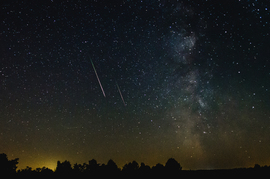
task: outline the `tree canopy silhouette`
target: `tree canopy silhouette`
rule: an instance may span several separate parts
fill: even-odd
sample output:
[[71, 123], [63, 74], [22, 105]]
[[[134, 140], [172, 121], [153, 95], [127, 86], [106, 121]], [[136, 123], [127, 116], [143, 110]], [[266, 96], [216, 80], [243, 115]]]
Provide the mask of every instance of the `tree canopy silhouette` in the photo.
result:
[[11, 177], [15, 175], [21, 178], [25, 177], [30, 178], [49, 178], [53, 177], [64, 178], [68, 177], [85, 178], [107, 178], [111, 177], [124, 178], [169, 178], [173, 177], [192, 178], [201, 177], [205, 176], [209, 178], [219, 176], [229, 177], [233, 176], [237, 176], [241, 177], [246, 176], [259, 178], [259, 176], [266, 176], [270, 170], [270, 166], [261, 166], [257, 164], [252, 168], [242, 168], [223, 170], [200, 170], [196, 171], [188, 170], [182, 171], [182, 166], [173, 158], [168, 159], [165, 165], [159, 163], [151, 168], [143, 163], [139, 167], [139, 164], [135, 161], [130, 162], [124, 165], [122, 169], [118, 168], [117, 164], [111, 159], [105, 164], [98, 164], [95, 159], [89, 160], [88, 163], [79, 164], [75, 163], [72, 168], [72, 166], [70, 162], [66, 160], [63, 162], [57, 161], [57, 166], [55, 171], [45, 167], [33, 169], [28, 166], [24, 169], [21, 169], [16, 172], [18, 162], [18, 158], [12, 160], [8, 160], [7, 155], [3, 153], [0, 156], [0, 172], [2, 176], [6, 175]]
[[181, 164], [177, 162], [174, 158], [170, 158], [170, 160], [169, 158], [165, 165], [165, 168], [170, 171], [172, 172], [173, 171], [178, 171], [182, 169], [181, 165], [179, 165]]
[[110, 159], [107, 164], [106, 166], [106, 170], [109, 172], [117, 172], [121, 170], [117, 167], [117, 166], [115, 162], [111, 159]]
[[8, 160], [7, 155], [5, 153], [1, 153], [3, 154], [0, 154], [0, 173], [15, 173], [16, 171], [19, 158], [16, 158], [12, 160]]
[[139, 166], [137, 162], [136, 161], [132, 161], [134, 162], [131, 162], [127, 164], [126, 163], [123, 167], [123, 170], [121, 171], [125, 172], [132, 173], [138, 170], [139, 168]]
[[57, 161], [57, 165], [56, 170], [55, 172], [61, 174], [65, 174], [63, 173], [67, 174], [71, 173], [72, 169], [71, 165], [69, 161], [65, 160], [64, 162]]

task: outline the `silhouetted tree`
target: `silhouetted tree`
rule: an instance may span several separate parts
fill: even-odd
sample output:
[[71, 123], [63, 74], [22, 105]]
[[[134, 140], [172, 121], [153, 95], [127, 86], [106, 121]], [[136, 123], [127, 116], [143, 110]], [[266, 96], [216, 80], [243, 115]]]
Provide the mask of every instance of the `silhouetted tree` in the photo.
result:
[[83, 173], [84, 172], [86, 168], [86, 164], [84, 165], [75, 163], [73, 167], [73, 168], [74, 173]]
[[136, 178], [138, 173], [139, 166], [137, 162], [135, 161], [131, 162], [130, 162], [124, 165], [122, 170], [122, 174], [126, 177], [130, 178], [132, 177]]
[[53, 174], [53, 170], [50, 169], [46, 167], [42, 167], [40, 171], [40, 173], [44, 176], [48, 176]]
[[83, 163], [83, 165], [82, 165], [84, 170], [82, 171], [86, 172], [87, 170], [87, 169], [88, 164], [87, 163]]
[[156, 165], [152, 167], [151, 173], [153, 177], [153, 178], [157, 178], [157, 177], [161, 178], [164, 177], [165, 169], [165, 167], [161, 164], [160, 163], [156, 164]]
[[7, 155], [5, 153], [1, 153], [3, 154], [0, 154], [0, 173], [15, 173], [16, 171], [19, 158], [17, 158], [13, 160], [8, 160]]
[[99, 165], [95, 159], [93, 159], [89, 161], [87, 166], [86, 167], [87, 170], [90, 171], [96, 171], [98, 169]]
[[110, 159], [107, 164], [108, 165], [102, 164], [98, 164], [96, 160], [92, 159], [94, 160], [89, 161], [89, 164], [83, 164], [86, 165], [85, 175], [90, 176], [92, 178], [107, 178], [113, 176], [118, 176], [120, 173], [120, 169], [119, 169], [114, 161]]
[[33, 172], [33, 171], [32, 167], [26, 166], [26, 168], [25, 169], [21, 169], [20, 172], [28, 173]]
[[87, 162], [89, 163], [87, 164], [84, 163], [85, 169], [85, 173], [90, 176], [93, 177], [97, 177], [100, 169], [100, 166], [95, 159], [93, 159]]
[[139, 170], [146, 171], [150, 171], [151, 170], [150, 166], [146, 165], [142, 162], [140, 167]]
[[254, 169], [260, 169], [262, 167], [258, 164], [255, 164], [254, 167]]
[[152, 167], [152, 170], [160, 171], [164, 170], [164, 166], [161, 164], [160, 163], [156, 164], [156, 165]]
[[165, 165], [166, 170], [168, 170], [170, 172], [176, 172], [182, 169], [181, 164], [180, 166], [180, 162], [179, 164], [175, 159], [171, 158], [169, 159], [168, 160]]
[[34, 171], [32, 168], [28, 166], [24, 169], [22, 169], [17, 172], [21, 179], [22, 178], [48, 178], [53, 176], [54, 174], [54, 173], [51, 169], [44, 167], [40, 168], [36, 168]]
[[139, 166], [137, 162], [136, 161], [132, 161], [134, 162], [131, 162], [127, 164], [126, 163], [123, 167], [123, 171], [122, 169], [123, 172], [132, 173], [138, 170], [139, 168]]
[[139, 169], [139, 174], [140, 176], [144, 176], [147, 177], [149, 175], [151, 170], [150, 166], [146, 165], [143, 163], [141, 163], [141, 165]]
[[114, 173], [119, 171], [120, 170], [117, 166], [115, 162], [111, 159], [110, 159], [107, 164], [106, 166], [106, 170], [109, 172], [110, 172]]
[[70, 174], [72, 171], [71, 165], [69, 161], [65, 160], [65, 161], [61, 163], [60, 161], [57, 161], [56, 173], [61, 174]]
[[35, 172], [31, 167], [27, 166], [25, 167], [27, 168], [19, 170], [18, 173], [21, 177], [34, 178], [35, 176]]

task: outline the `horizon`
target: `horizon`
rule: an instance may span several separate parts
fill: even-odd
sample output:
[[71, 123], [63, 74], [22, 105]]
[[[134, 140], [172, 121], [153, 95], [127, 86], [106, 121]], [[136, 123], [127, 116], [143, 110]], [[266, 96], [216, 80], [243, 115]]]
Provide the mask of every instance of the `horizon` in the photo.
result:
[[53, 167], [55, 162], [67, 160], [73, 163], [82, 163], [91, 158], [105, 164], [111, 157], [120, 167], [131, 161], [143, 162], [149, 166], [164, 162], [171, 157], [178, 161], [185, 169], [193, 169], [249, 167], [259, 164], [263, 166], [270, 164], [270, 93], [269, 26], [270, 6], [263, 2], [253, 1], [217, 1], [213, 2], [204, 0], [182, 1], [176, 0], [168, 1], [126, 0], [109, 2], [105, 1], [55, 1], [51, 0], [37, 4], [29, 2], [18, 2], [8, 1], [1, 4], [1, 25], [0, 34], [1, 38], [0, 93], [0, 150], [10, 158], [20, 158], [19, 167], [47, 165]]
[[[57, 166], [57, 162], [59, 161], [62, 162], [66, 161], [70, 162], [72, 168], [73, 168], [75, 164], [82, 164], [86, 163], [86, 164], [91, 160], [96, 160], [94, 159], [90, 159], [86, 161], [81, 163], [77, 162], [73, 163], [68, 160], [64, 160], [62, 161], [58, 160], [54, 162], [51, 161], [46, 163], [50, 163], [49, 165], [45, 165], [41, 166], [33, 167], [31, 165], [27, 165], [24, 167], [19, 167], [20, 165], [20, 159], [18, 165], [18, 166], [16, 170], [17, 171], [25, 169], [28, 167], [30, 167], [33, 169], [31, 170], [36, 170], [38, 168], [43, 168], [43, 167], [51, 169], [53, 171], [55, 171]], [[254, 168], [255, 164], [252, 166], [239, 166], [231, 168], [200, 168], [190, 169], [183, 167], [179, 161], [177, 161], [181, 166], [183, 171], [192, 171], [209, 170], [228, 170], [239, 169], [243, 169]], [[107, 163], [109, 160], [113, 160], [116, 164], [118, 168], [122, 170], [124, 166], [125, 165], [131, 162], [135, 161], [136, 160], [130, 161], [126, 163], [121, 166], [116, 163], [113, 159], [109, 159], [107, 162], [103, 163], [101, 163], [97, 160], [96, 159], [98, 166], [107, 165]], [[159, 162], [153, 165], [149, 165], [146, 163], [142, 162], [138, 162], [136, 161], [139, 165], [140, 167], [142, 163], [143, 163], [151, 168], [157, 165], [158, 164], [162, 164], [164, 167], [167, 161], [163, 162]], [[266, 165], [260, 165], [259, 163], [259, 166], [268, 166]], [[8, 159], [10, 159], [9, 157]], [[41, 163], [43, 163], [42, 161]], [[53, 166], [55, 167], [52, 167]]]

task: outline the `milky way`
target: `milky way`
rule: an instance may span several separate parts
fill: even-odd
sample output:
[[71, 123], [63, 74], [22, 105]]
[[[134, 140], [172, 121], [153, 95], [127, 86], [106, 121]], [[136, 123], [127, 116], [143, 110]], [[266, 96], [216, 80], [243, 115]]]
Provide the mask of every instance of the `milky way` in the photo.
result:
[[175, 0], [171, 2], [163, 1], [152, 1], [92, 2], [87, 1], [77, 2], [59, 2], [51, 1], [37, 5], [29, 2], [7, 3], [1, 6], [1, 54], [0, 79], [1, 83], [0, 140], [0, 152], [4, 152], [11, 158], [20, 157], [19, 168], [27, 166], [40, 167], [47, 165], [55, 167], [57, 160], [68, 160], [72, 163], [83, 163], [93, 158], [103, 164], [112, 158], [120, 167], [133, 160], [151, 165], [166, 162], [168, 158], [173, 157], [186, 169], [226, 168], [255, 166], [253, 164], [268, 165], [270, 161], [269, 130], [270, 125], [269, 102], [269, 40], [269, 6], [262, 2], [214, 2], [204, 1], [180, 2]]

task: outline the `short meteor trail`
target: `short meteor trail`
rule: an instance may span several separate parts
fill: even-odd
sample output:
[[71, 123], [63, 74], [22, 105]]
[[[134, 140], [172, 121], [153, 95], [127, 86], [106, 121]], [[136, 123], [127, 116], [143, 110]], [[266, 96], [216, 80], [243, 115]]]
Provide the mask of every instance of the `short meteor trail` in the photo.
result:
[[98, 81], [101, 89], [103, 93], [104, 97], [106, 97], [106, 96], [101, 83], [100, 81], [97, 73], [93, 63], [91, 59], [90, 60], [92, 65], [95, 73]]
[[116, 85], [118, 89], [119, 93], [124, 104], [124, 106], [126, 106], [125, 102], [119, 87], [116, 81]]

